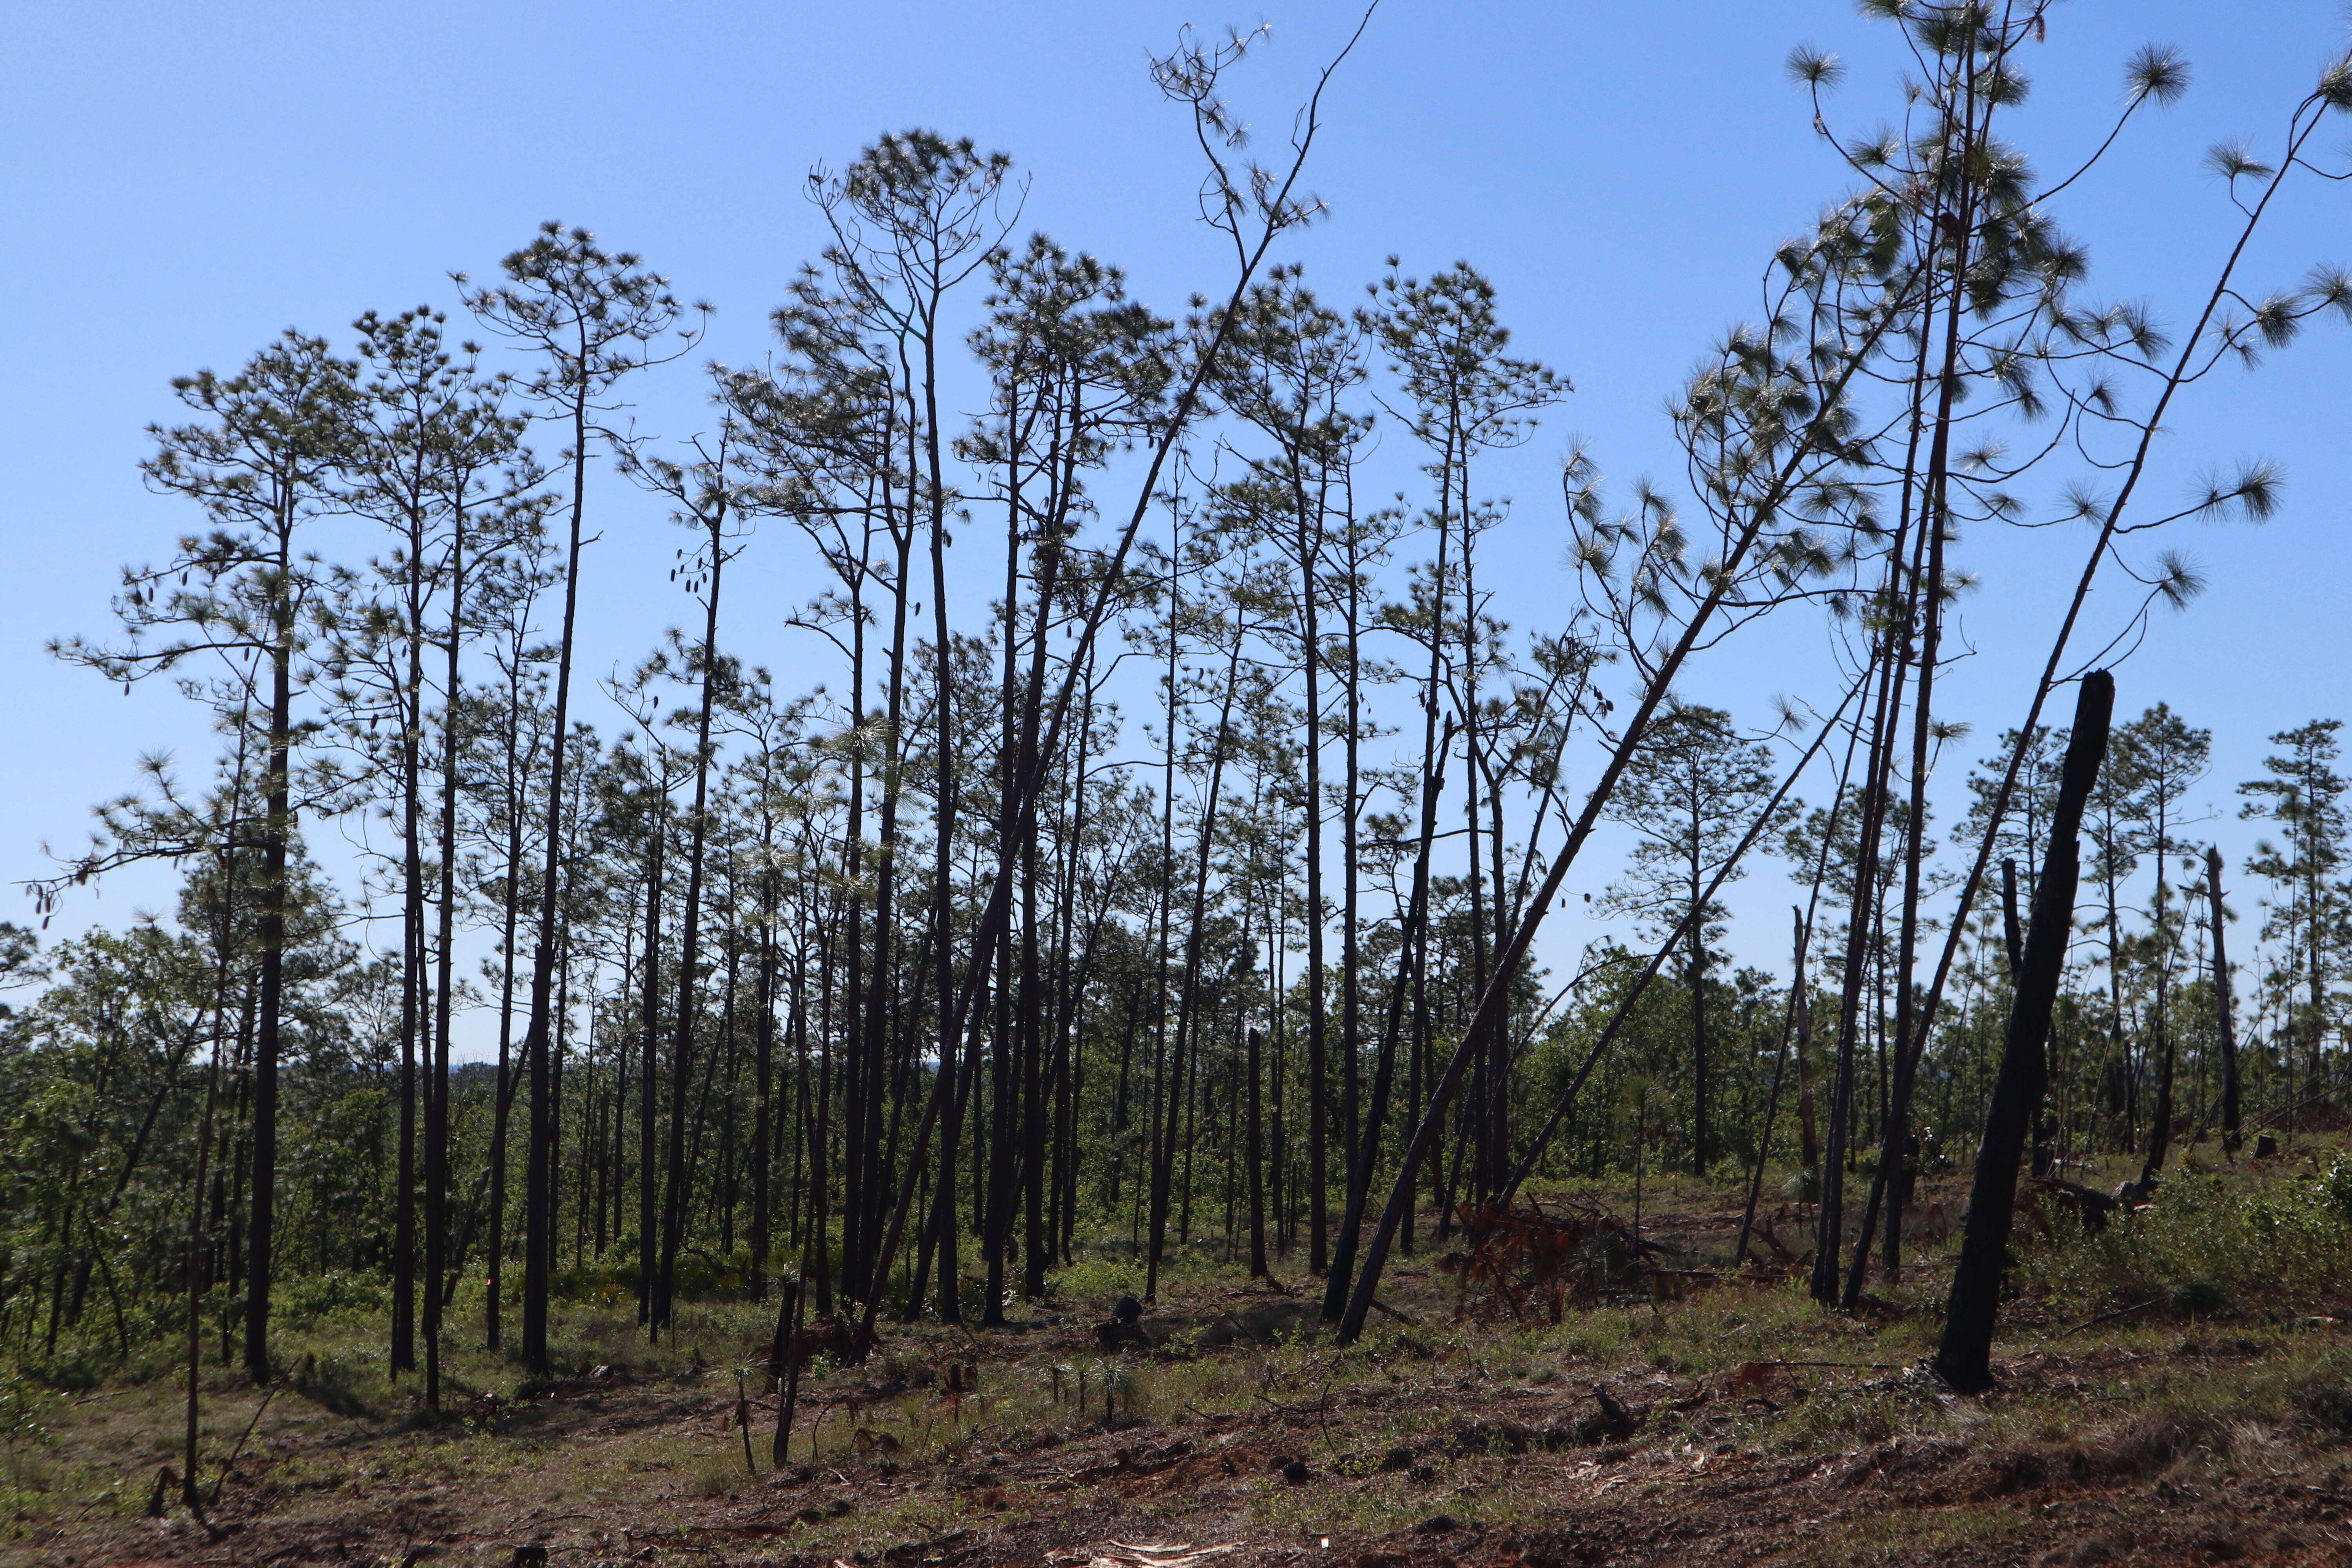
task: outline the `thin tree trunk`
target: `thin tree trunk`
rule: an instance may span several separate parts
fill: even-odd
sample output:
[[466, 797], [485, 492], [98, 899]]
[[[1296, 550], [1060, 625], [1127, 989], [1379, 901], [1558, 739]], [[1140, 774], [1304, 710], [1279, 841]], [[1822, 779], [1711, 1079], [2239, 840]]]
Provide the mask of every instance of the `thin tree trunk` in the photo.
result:
[[[1178, 1148], [1178, 1115], [1189, 1110], [1187, 1068], [1192, 1057], [1197, 990], [1206, 925], [1207, 889], [1236, 691], [1243, 635], [1238, 624], [1233, 629], [1233, 640], [1214, 738], [1201, 823], [1198, 828], [1192, 893], [1165, 1107], [1165, 1140], [1155, 1157], [1147, 1272], [1147, 1300], [1156, 1293], [1159, 1268], [1163, 1259], [1166, 1230], [1171, 1212], [1171, 1190]], [[1186, 1196], [1189, 1220], [1190, 1163], [1188, 1145]], [[1171, 727], [1170, 743], [1172, 756], [1174, 739]]]
[[[1855, 1135], [1856, 1065], [1860, 1006], [1868, 978], [1873, 935], [1880, 906], [1879, 849], [1882, 840], [1895, 726], [1907, 663], [1908, 645], [1905, 640], [1891, 660], [1882, 658], [1879, 692], [1865, 752], [1865, 775], [1850, 904], [1846, 952], [1841, 979], [1839, 1020], [1831, 1089], [1830, 1123], [1820, 1175], [1815, 1247], [1810, 1286], [1813, 1298], [1826, 1305], [1839, 1300], [1838, 1267], [1843, 1246], [1844, 1177]], [[1899, 533], [1891, 555], [1888, 598], [1893, 600], [1899, 588], [1903, 537]], [[1891, 618], [1881, 645], [1898, 639], [1897, 621], [1907, 626], [1908, 615]]]
[[759, 1014], [755, 1036], [755, 1105], [751, 1157], [751, 1209], [750, 1244], [751, 1257], [751, 1300], [765, 1300], [771, 1246], [774, 1109], [773, 1055], [778, 956], [774, 927], [777, 906], [775, 873], [772, 868], [761, 872], [762, 904], [757, 989]]
[[700, 655], [702, 675], [697, 720], [694, 794], [689, 836], [689, 861], [682, 921], [673, 1047], [673, 1112], [668, 1132], [668, 1161], [661, 1257], [653, 1302], [652, 1326], [656, 1330], [670, 1327], [677, 1254], [683, 1243], [690, 1186], [686, 1152], [686, 1103], [691, 1086], [700, 917], [709, 829], [708, 788], [714, 698], [719, 672], [716, 641], [725, 552], [723, 531], [725, 510], [723, 500], [706, 521], [710, 537], [709, 581]]
[[1428, 765], [1423, 774], [1420, 832], [1411, 891], [1399, 934], [1400, 966], [1392, 986], [1389, 1013], [1375, 1073], [1374, 1100], [1360, 1146], [1350, 1150], [1347, 1205], [1326, 1284], [1322, 1311], [1326, 1321], [1337, 1321], [1344, 1310], [1364, 1212], [1376, 1170], [1398, 1040], [1409, 994], [1415, 999], [1413, 1027], [1420, 1027], [1418, 966], [1402, 961], [1425, 944], [1432, 858], [1438, 805], [1454, 724], [1449, 715], [1441, 736], [1433, 729], [1424, 736]]
[[[255, 1384], [269, 1382], [268, 1328], [273, 1267], [280, 1026], [284, 986], [285, 910], [289, 842], [296, 829], [290, 800], [291, 700], [291, 627], [286, 626], [271, 653], [271, 689], [262, 884], [257, 925], [260, 963], [254, 1058], [244, 1361]], [[282, 545], [278, 554], [281, 574], [290, 563]]]
[[2240, 1069], [2233, 1016], [2233, 974], [2226, 954], [2226, 915], [2222, 894], [2221, 857], [2217, 845], [2207, 849], [2206, 858], [2212, 949], [2212, 984], [2222, 1076], [2221, 1112], [2224, 1148], [2233, 1155], [2242, 1143]]
[[520, 1077], [510, 1060], [517, 940], [522, 886], [522, 802], [518, 770], [527, 773], [520, 752], [520, 712], [523, 696], [519, 658], [509, 693], [504, 753], [508, 835], [504, 895], [498, 1069], [494, 1099], [489, 1181], [489, 1229], [485, 1295], [485, 1344], [491, 1351], [501, 1348], [501, 1312], [506, 1257], [507, 1164], [509, 1117]]
[[1789, 1044], [1808, 1007], [1806, 994], [1807, 943], [1808, 932], [1803, 912], [1792, 907], [1792, 980], [1762, 1127], [1758, 1142], [1755, 1162], [1733, 1262], [1737, 1266], [1746, 1261], [1781, 1090]]
[[[548, 1301], [553, 1238], [552, 1088], [550, 1062], [562, 848], [562, 825], [569, 752], [569, 702], [581, 564], [588, 441], [587, 391], [584, 385], [573, 389], [571, 408], [572, 429], [572, 476], [564, 580], [564, 605], [559, 643], [545, 817], [546, 850], [533, 958], [530, 1021], [523, 1044], [530, 1087], [527, 1135], [522, 1349], [526, 1364], [535, 1374], [549, 1372]], [[587, 327], [583, 321], [581, 362], [584, 366]]]
[[1249, 1268], [1251, 1279], [1270, 1279], [1265, 1247], [1262, 1106], [1261, 1092], [1263, 1038], [1258, 1029], [1252, 1026], [1246, 1032], [1246, 1118], [1245, 1148], [1249, 1235]]
[[443, 1321], [444, 1279], [447, 1270], [450, 1134], [449, 1079], [456, 909], [457, 901], [457, 801], [459, 794], [461, 687], [460, 659], [466, 613], [466, 520], [462, 503], [454, 515], [450, 559], [451, 586], [445, 661], [441, 808], [439, 827], [440, 888], [433, 1045], [427, 1078], [425, 1344], [426, 1410], [436, 1413], [440, 1407], [440, 1342]]
[[[1328, 1268], [1328, 1161], [1329, 1090], [1327, 981], [1323, 889], [1323, 801], [1320, 766], [1321, 742], [1319, 673], [1321, 656], [1317, 575], [1318, 518], [1310, 523], [1304, 490], [1295, 487], [1294, 500], [1297, 512], [1306, 713], [1304, 741], [1306, 856], [1304, 919], [1307, 954], [1307, 1064], [1309, 1107], [1310, 1270], [1320, 1275]], [[1347, 1037], [1340, 1044], [1351, 1062], [1354, 1041]], [[1354, 1114], [1352, 1096], [1345, 1109], [1349, 1118]]]
[[641, 1066], [639, 1073], [638, 1249], [638, 1311], [650, 1337], [657, 1342], [660, 1325], [655, 1304], [658, 1269], [659, 1161], [656, 1127], [661, 1098], [659, 1059], [661, 917], [663, 870], [667, 837], [667, 797], [657, 778], [648, 810], [648, 851], [641, 1007]]

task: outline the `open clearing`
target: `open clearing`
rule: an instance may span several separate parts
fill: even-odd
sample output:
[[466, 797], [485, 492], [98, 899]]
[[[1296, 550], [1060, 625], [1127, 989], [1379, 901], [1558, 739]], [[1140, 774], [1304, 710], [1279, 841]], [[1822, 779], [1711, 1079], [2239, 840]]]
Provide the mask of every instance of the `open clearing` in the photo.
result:
[[1105, 1352], [1097, 1331], [1127, 1271], [1089, 1263], [1064, 1274], [1064, 1300], [998, 1329], [894, 1324], [866, 1366], [814, 1365], [802, 1383], [791, 1462], [768, 1464], [778, 1401], [756, 1371], [773, 1309], [734, 1302], [688, 1307], [676, 1342], [647, 1350], [628, 1305], [572, 1308], [558, 1323], [559, 1378], [537, 1384], [479, 1352], [456, 1356], [461, 1399], [436, 1425], [420, 1420], [356, 1325], [293, 1336], [291, 1375], [268, 1399], [223, 1370], [205, 1405], [209, 1462], [251, 1432], [205, 1529], [176, 1509], [146, 1516], [158, 1468], [175, 1458], [181, 1404], [170, 1372], [48, 1404], [49, 1441], [10, 1450], [9, 1560], [77, 1568], [138, 1563], [754, 1563], [1162, 1568], [1326, 1563], [1357, 1568], [1495, 1568], [1506, 1564], [2346, 1563], [2352, 1550], [2352, 1343], [2332, 1312], [2227, 1308], [2200, 1317], [2168, 1297], [2097, 1321], [2032, 1284], [2004, 1321], [2001, 1391], [1983, 1401], [1954, 1399], [1916, 1369], [1933, 1345], [1945, 1273], [1939, 1249], [1852, 1318], [1820, 1311], [1781, 1267], [1728, 1268], [1738, 1194], [1684, 1183], [1654, 1193], [1644, 1233], [1676, 1266], [1530, 1326], [1502, 1321], [1423, 1254], [1392, 1275], [1391, 1315], [1345, 1352], [1321, 1342], [1311, 1295], [1249, 1285], [1236, 1269], [1193, 1264], [1141, 1321], [1153, 1347]]

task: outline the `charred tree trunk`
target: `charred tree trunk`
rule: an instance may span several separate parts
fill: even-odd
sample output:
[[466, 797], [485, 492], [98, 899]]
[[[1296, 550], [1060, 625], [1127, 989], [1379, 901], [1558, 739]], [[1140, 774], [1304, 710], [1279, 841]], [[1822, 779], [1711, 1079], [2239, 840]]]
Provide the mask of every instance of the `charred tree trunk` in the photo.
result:
[[638, 1264], [638, 1310], [641, 1325], [656, 1326], [654, 1298], [658, 1262], [658, 1195], [657, 1121], [659, 1103], [660, 933], [663, 869], [667, 833], [666, 798], [656, 795], [650, 812], [641, 1023], [642, 1066], [639, 1074]]
[[1962, 1393], [1977, 1393], [1991, 1386], [1990, 1351], [2013, 1215], [2018, 1171], [2031, 1121], [2039, 1109], [2046, 1084], [2045, 1047], [2070, 936], [2079, 871], [2079, 834], [2084, 808], [2105, 754], [2114, 700], [2114, 679], [2104, 670], [2084, 677], [2015, 991], [2009, 1030], [1979, 1152], [1960, 1256], [1951, 1288], [1944, 1335], [1933, 1365], [1945, 1381]]
[[2206, 856], [2212, 951], [2212, 981], [2222, 1077], [2221, 1114], [2224, 1148], [2234, 1154], [2242, 1142], [2240, 1069], [2234, 1030], [2232, 972], [2226, 957], [2225, 934], [2226, 916], [2222, 895], [2221, 858], [2218, 847], [2210, 847]]
[[755, 1028], [755, 1104], [751, 1139], [750, 1180], [751, 1188], [750, 1294], [753, 1300], [764, 1300], [771, 1247], [774, 1107], [773, 1050], [778, 958], [774, 930], [776, 901], [773, 872], [764, 873], [757, 992], [759, 1012]]
[[1245, 1152], [1249, 1234], [1250, 1278], [1269, 1279], [1265, 1243], [1261, 1085], [1263, 1038], [1259, 1030], [1252, 1026], [1246, 1033], [1246, 1114]]

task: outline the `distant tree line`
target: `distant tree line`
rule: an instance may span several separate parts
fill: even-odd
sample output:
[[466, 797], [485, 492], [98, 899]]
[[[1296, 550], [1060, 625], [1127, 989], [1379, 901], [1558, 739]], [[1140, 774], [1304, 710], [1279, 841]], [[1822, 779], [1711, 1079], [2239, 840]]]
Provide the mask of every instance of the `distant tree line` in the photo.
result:
[[[1792, 64], [1854, 186], [1769, 260], [1760, 318], [1717, 343], [1672, 406], [1685, 482], [1611, 499], [1587, 454], [1564, 464], [1567, 612], [1531, 633], [1496, 615], [1497, 531], [1526, 527], [1486, 478], [1570, 386], [1513, 346], [1491, 284], [1471, 265], [1380, 277], [1352, 310], [1319, 298], [1280, 243], [1321, 211], [1303, 184], [1322, 88], [1274, 162], [1252, 163], [1221, 93], [1251, 40], [1186, 44], [1154, 68], [1203, 153], [1202, 212], [1231, 265], [1181, 316], [1130, 300], [1118, 268], [1017, 227], [1011, 160], [926, 131], [887, 136], [810, 187], [829, 239], [787, 288], [761, 369], [709, 368], [709, 427], [682, 445], [639, 439], [618, 413], [636, 383], [698, 352], [702, 321], [641, 258], [552, 223], [443, 310], [362, 316], [346, 344], [290, 331], [234, 372], [176, 382], [186, 422], [155, 426], [147, 481], [203, 520], [160, 563], [124, 573], [118, 636], [57, 646], [110, 681], [169, 680], [216, 720], [221, 755], [194, 779], [159, 764], [42, 898], [141, 859], [182, 868], [175, 918], [5, 952], [26, 994], [0, 1044], [9, 1152], [0, 1200], [0, 1343], [25, 1359], [165, 1336], [270, 1378], [273, 1321], [344, 1289], [384, 1300], [390, 1360], [438, 1405], [442, 1343], [464, 1332], [546, 1366], [551, 1301], [611, 1292], [662, 1334], [682, 1297], [800, 1284], [815, 1311], [996, 1320], [1084, 1249], [1131, 1249], [1153, 1286], [1188, 1251], [1325, 1280], [1325, 1311], [1352, 1338], [1394, 1251], [1447, 1243], [1526, 1184], [1664, 1164], [1757, 1184], [1776, 1161], [1811, 1173], [1816, 1294], [1852, 1302], [1873, 1255], [1892, 1273], [1916, 1173], [1972, 1154], [1992, 1090], [2068, 737], [2045, 706], [2200, 584], [2145, 536], [2179, 519], [2273, 511], [2278, 477], [2255, 464], [2162, 505], [2139, 483], [2179, 399], [2352, 296], [2333, 272], [2256, 297], [2238, 258], [2347, 84], [2339, 69], [2294, 114], [2279, 154], [2216, 153], [2244, 224], [2179, 325], [2084, 299], [2085, 258], [2056, 224], [2074, 168], [2044, 174], [2004, 135], [2046, 7], [1887, 3], [1916, 68], [1898, 129], [1856, 140], [1827, 128], [1836, 61], [1801, 51]], [[2239, 791], [2262, 847], [2230, 868], [2198, 814], [2210, 738], [2158, 700], [2116, 729], [2084, 814], [2082, 874], [2031, 1132], [2034, 1167], [2245, 1131], [2341, 1100], [2352, 920], [2336, 722], [2284, 732]], [[2040, 537], [2074, 594], [2019, 722], [1970, 775], [1967, 819], [1938, 830], [1929, 784], [1969, 729], [1941, 699], [1973, 535], [2051, 518], [2081, 525]], [[1836, 689], [1746, 721], [1689, 697], [1766, 617], [1818, 624], [1836, 653]], [[679, 627], [623, 675], [578, 679], [582, 617], [620, 591], [679, 594]], [[1797, 889], [1786, 975], [1734, 961], [1723, 889], [1773, 855]], [[600, 581], [615, 473], [658, 499], [682, 531], [668, 584]], [[788, 554], [812, 586], [784, 618], [721, 593], [746, 550]], [[1612, 931], [1559, 974], [1529, 952], [1574, 878]], [[2180, 93], [2186, 68], [2157, 49], [2131, 61], [2121, 121]], [[782, 634], [831, 675], [788, 692], [751, 653]], [[330, 824], [362, 848], [363, 886], [334, 885], [310, 850]], [[1415, 489], [1373, 499], [1373, 439], [1412, 450]], [[495, 1062], [452, 1065], [463, 1018], [492, 1021]], [[1632, 847], [1613, 878], [1584, 854], [1603, 826]]]

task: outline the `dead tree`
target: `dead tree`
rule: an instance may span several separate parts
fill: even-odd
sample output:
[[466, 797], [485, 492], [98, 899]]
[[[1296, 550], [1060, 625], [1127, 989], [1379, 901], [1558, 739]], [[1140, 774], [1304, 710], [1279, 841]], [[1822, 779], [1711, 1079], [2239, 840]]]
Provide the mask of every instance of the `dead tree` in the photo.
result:
[[2113, 678], [2104, 670], [2084, 677], [2013, 998], [2005, 1047], [1979, 1152], [1960, 1256], [1949, 1298], [1945, 1332], [1933, 1365], [1948, 1384], [1964, 1393], [1980, 1392], [1992, 1384], [1990, 1356], [2001, 1279], [2013, 1218], [2018, 1172], [2029, 1128], [2042, 1103], [2047, 1077], [2045, 1047], [2071, 931], [2079, 869], [2078, 837], [2084, 808], [2105, 756], [2114, 698]]

